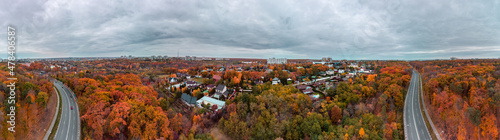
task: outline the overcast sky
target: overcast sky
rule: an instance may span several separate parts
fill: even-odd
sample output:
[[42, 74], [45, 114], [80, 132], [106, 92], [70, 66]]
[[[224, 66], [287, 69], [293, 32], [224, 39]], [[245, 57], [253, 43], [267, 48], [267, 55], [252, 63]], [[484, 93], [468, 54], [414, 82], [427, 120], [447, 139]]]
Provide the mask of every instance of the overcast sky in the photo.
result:
[[[56, 57], [117, 56], [125, 55], [142, 56], [160, 55], [177, 56], [177, 50], [183, 56], [232, 57], [265, 58], [274, 57], [299, 58], [312, 58], [331, 57], [335, 59], [431, 59], [456, 57], [463, 58], [500, 58], [500, 0], [378, 0], [316, 0], [312, 1], [302, 0], [293, 1], [263, 0], [227, 0], [222, 1], [192, 0], [126, 0], [113, 2], [105, 0], [0, 0], [0, 23], [4, 29], [9, 25], [16, 27], [18, 35], [17, 57], [27, 58]], [[2, 31], [0, 43], [6, 44], [6, 30]], [[0, 49], [1, 57], [6, 58], [8, 49]]]

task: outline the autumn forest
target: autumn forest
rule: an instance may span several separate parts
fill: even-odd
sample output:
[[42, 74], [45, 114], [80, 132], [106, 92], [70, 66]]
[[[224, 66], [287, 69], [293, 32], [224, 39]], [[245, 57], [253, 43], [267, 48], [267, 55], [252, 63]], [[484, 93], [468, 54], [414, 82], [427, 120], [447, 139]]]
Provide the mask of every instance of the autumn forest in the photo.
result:
[[[237, 59], [204, 61], [136, 59], [122, 59], [78, 61], [35, 61], [18, 64], [16, 71], [18, 80], [17, 89], [18, 124], [15, 135], [6, 130], [5, 115], [0, 115], [1, 124], [0, 139], [40, 139], [46, 134], [43, 130], [50, 124], [56, 107], [57, 99], [53, 81], [60, 81], [75, 93], [80, 115], [81, 139], [260, 139], [312, 139], [316, 140], [339, 139], [377, 139], [398, 140], [405, 139], [403, 111], [413, 69], [419, 71], [422, 77], [424, 102], [433, 121], [443, 139], [499, 139], [500, 126], [500, 59], [474, 60], [391, 61], [356, 61], [342, 60], [326, 64], [315, 64], [307, 60], [291, 60], [286, 64], [265, 64], [263, 60], [241, 60]], [[5, 103], [8, 91], [8, 70], [4, 62], [0, 66], [0, 78], [3, 82], [0, 86], [0, 114], [5, 114], [9, 106]], [[254, 63], [242, 63], [248, 61]]]

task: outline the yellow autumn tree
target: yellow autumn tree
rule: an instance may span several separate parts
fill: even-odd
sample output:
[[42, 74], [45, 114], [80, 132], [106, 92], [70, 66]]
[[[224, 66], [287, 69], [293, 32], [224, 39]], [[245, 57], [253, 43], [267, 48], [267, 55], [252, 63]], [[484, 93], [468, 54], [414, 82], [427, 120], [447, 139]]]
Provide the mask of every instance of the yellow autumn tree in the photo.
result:
[[347, 133], [346, 133], [344, 137], [344, 140], [348, 140], [349, 136]]
[[366, 82], [367, 81], [368, 82], [372, 82], [373, 81], [374, 82], [377, 75], [378, 74], [371, 74], [373, 75], [368, 75]]
[[192, 95], [193, 96], [195, 97], [202, 93], [200, 89], [195, 89], [197, 90], [193, 90]]
[[362, 127], [359, 131], [359, 134], [361, 138], [363, 138], [365, 134], [365, 132], [363, 128]]

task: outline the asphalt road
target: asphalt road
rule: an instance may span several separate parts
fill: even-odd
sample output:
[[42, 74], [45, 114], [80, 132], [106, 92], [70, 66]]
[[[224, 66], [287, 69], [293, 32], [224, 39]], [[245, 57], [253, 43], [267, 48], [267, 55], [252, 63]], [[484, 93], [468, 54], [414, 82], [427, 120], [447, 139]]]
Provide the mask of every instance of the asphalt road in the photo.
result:
[[426, 126], [421, 110], [419, 102], [419, 92], [420, 94], [419, 81], [420, 79], [417, 71], [413, 71], [413, 72], [410, 85], [407, 94], [405, 102], [405, 121], [404, 123], [406, 127], [407, 139], [412, 140], [430, 140], [431, 138]]
[[[79, 132], [80, 118], [77, 104], [75, 100], [74, 94], [66, 87], [61, 83], [57, 80], [54, 84], [59, 91], [60, 91], [62, 102], [62, 112], [61, 117], [57, 131], [54, 139], [57, 140], [78, 140], [79, 138]], [[73, 106], [73, 110], [71, 110], [70, 106]]]

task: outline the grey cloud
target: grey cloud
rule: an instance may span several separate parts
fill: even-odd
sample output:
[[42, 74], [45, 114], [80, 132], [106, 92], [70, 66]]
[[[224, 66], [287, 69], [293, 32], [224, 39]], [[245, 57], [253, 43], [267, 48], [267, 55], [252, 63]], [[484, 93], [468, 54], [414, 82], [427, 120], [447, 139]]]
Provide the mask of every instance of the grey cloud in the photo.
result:
[[[13, 25], [19, 28], [19, 45], [18, 54], [22, 57], [110, 56], [131, 55], [141, 56], [160, 55], [175, 56], [179, 48], [181, 55], [228, 57], [258, 57], [319, 58], [327, 56], [337, 59], [415, 59], [461, 57], [498, 57], [500, 45], [500, 1], [472, 1], [462, 0], [450, 1], [418, 0], [402, 1], [395, 0], [381, 1], [362, 0], [314, 1], [267, 1], [263, 0], [249, 1], [234, 1], [230, 0], [210, 1], [185, 0], [105, 1], [94, 0], [82, 1], [46, 0], [34, 1], [16, 1], [0, 0], [0, 2], [9, 4], [1, 5], [0, 16], [3, 26]], [[463, 50], [456, 53], [452, 50]], [[487, 53], [484, 49], [491, 49]]]

